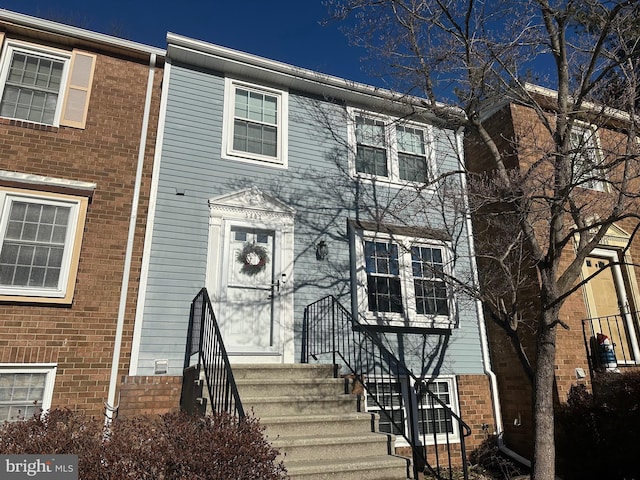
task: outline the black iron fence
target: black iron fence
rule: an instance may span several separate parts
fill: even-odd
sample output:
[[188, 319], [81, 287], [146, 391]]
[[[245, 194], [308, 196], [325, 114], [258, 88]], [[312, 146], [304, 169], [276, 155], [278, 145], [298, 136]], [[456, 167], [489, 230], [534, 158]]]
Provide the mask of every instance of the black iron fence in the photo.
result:
[[335, 366], [334, 377], [342, 372], [344, 376], [349, 376], [356, 388], [364, 388], [368, 408], [380, 413], [380, 429], [403, 437], [412, 449], [414, 478], [423, 473], [439, 479], [454, 479], [454, 466], [462, 465], [464, 479], [468, 479], [465, 443], [465, 437], [471, 434], [471, 429], [451, 408], [453, 392], [449, 390], [447, 382], [418, 378], [384, 346], [376, 334], [367, 326], [356, 322], [350, 313], [333, 296], [328, 296], [306, 307], [304, 316], [302, 358], [302, 363], [308, 363], [311, 358], [319, 362], [330, 362]]
[[[230, 365], [229, 360], [213, 310], [209, 296], [206, 289], [202, 288], [192, 302], [190, 316], [184, 366], [185, 370], [192, 364], [192, 360], [196, 361], [196, 372], [204, 372], [205, 380], [210, 404], [213, 412], [218, 413], [224, 412], [244, 418], [245, 414]], [[197, 354], [197, 359], [192, 358]]]
[[638, 312], [624, 312], [620, 314], [587, 319], [582, 321], [584, 342], [591, 372], [596, 371], [610, 371], [622, 367], [636, 365], [640, 360], [640, 352], [638, 348]]

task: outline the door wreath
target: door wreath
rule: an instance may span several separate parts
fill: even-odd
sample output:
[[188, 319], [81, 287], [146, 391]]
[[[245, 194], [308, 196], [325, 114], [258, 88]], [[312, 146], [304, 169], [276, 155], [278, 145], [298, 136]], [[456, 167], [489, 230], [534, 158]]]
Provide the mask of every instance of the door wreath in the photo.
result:
[[255, 275], [264, 270], [269, 260], [267, 250], [261, 246], [254, 243], [248, 242], [244, 244], [243, 249], [239, 252], [237, 254], [236, 260], [242, 265], [241, 272], [250, 275]]

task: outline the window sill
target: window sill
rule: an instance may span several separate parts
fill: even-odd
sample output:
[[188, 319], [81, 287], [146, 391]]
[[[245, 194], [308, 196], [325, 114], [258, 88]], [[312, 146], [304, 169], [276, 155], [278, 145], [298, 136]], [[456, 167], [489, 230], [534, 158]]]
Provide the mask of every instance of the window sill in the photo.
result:
[[381, 329], [404, 330], [452, 330], [457, 327], [456, 323], [447, 317], [417, 319], [397, 318], [367, 316], [361, 319], [362, 324]]
[[31, 296], [23, 295], [9, 295], [0, 293], [0, 303], [8, 303], [31, 304], [39, 304], [62, 305], [72, 305], [73, 293], [60, 297]]
[[245, 163], [264, 166], [267, 167], [283, 169], [287, 169], [287, 165], [286, 162], [276, 158], [253, 156], [249, 154], [245, 154], [237, 152], [233, 152], [231, 153], [223, 153], [222, 156], [223, 159], [238, 161]]
[[15, 126], [15, 127], [26, 128], [39, 131], [53, 132], [54, 133], [59, 131], [59, 127], [55, 125], [40, 123], [19, 119], [0, 117], [0, 125]]
[[388, 186], [386, 187], [399, 189], [406, 188], [410, 188], [415, 190], [424, 191], [435, 192], [435, 186], [431, 183], [413, 182], [385, 177], [381, 177], [360, 173], [352, 174], [352, 178], [357, 181], [374, 184]]

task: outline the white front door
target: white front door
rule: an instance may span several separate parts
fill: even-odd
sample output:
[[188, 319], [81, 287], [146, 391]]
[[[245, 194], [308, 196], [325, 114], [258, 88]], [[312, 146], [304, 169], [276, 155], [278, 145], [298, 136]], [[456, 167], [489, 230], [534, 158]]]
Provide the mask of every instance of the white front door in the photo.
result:
[[292, 363], [294, 359], [293, 312], [294, 210], [277, 199], [263, 193], [258, 188], [253, 187], [210, 199], [209, 238], [206, 285], [212, 299], [215, 314], [221, 331], [223, 342], [232, 362]]
[[229, 353], [245, 354], [274, 352], [279, 337], [278, 324], [273, 320], [279, 316], [277, 311], [281, 282], [276, 277], [276, 265], [279, 261], [279, 255], [276, 251], [275, 231], [235, 226], [231, 227], [224, 254], [226, 261], [222, 263], [226, 281], [221, 286], [220, 302], [224, 312], [221, 312], [220, 323], [224, 342]]

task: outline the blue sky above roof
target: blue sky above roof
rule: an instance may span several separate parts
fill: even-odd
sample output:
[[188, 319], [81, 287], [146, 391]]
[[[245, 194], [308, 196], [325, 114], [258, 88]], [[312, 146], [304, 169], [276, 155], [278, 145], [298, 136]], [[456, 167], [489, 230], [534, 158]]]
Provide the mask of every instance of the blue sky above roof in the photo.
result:
[[320, 0], [274, 0], [270, 2], [255, 0], [240, 0], [225, 2], [218, 0], [203, 1], [185, 0], [179, 2], [140, 0], [133, 1], [113, 0], [105, 2], [70, 0], [59, 0], [55, 2], [36, 0], [3, 0], [0, 7], [16, 12], [56, 21], [162, 48], [166, 47], [166, 32], [171, 32], [317, 71], [364, 83], [383, 86], [379, 80], [366, 74], [361, 67], [360, 57], [364, 54], [364, 50], [349, 46], [347, 39], [334, 22], [325, 27], [320, 23], [328, 17], [327, 11]]

